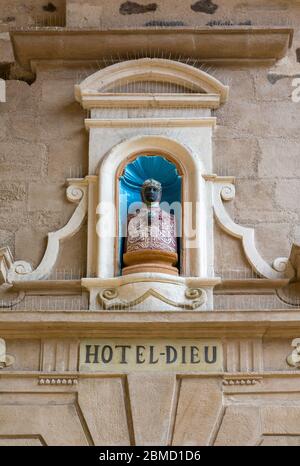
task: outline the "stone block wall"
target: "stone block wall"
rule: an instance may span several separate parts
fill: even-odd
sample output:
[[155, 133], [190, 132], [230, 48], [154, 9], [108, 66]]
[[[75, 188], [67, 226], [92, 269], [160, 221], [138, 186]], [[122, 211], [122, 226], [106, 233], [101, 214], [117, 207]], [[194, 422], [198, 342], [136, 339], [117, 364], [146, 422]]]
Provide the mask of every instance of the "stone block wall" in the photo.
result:
[[[246, 226], [255, 227], [258, 248], [266, 259], [271, 262], [275, 257], [288, 255], [292, 242], [299, 241], [299, 193], [300, 183], [298, 170], [299, 162], [299, 143], [298, 124], [299, 104], [293, 102], [292, 97], [294, 76], [281, 76], [275, 83], [271, 78], [271, 70], [263, 66], [257, 68], [239, 69], [219, 68], [215, 74], [224, 76], [229, 81], [231, 91], [228, 103], [216, 112], [219, 125], [215, 134], [214, 142], [215, 172], [237, 176], [235, 200], [228, 206], [236, 222]], [[220, 263], [217, 255], [217, 268], [228, 269], [241, 268], [240, 259], [229, 254], [226, 260], [223, 255]], [[229, 242], [222, 233], [221, 239], [223, 246]]]
[[[38, 71], [36, 81], [30, 85], [20, 80], [7, 80], [6, 103], [1, 103], [0, 114], [0, 230], [1, 245], [8, 243], [16, 257], [29, 261], [36, 267], [43, 256], [47, 233], [61, 228], [69, 219], [75, 206], [66, 200], [66, 178], [79, 177], [86, 175], [87, 153], [88, 148], [87, 135], [83, 126], [84, 113], [81, 108], [74, 100], [74, 84], [78, 82], [79, 70], [42, 70]], [[86, 244], [83, 231], [73, 238], [73, 244], [66, 243], [63, 247], [66, 255], [62, 259], [62, 264], [68, 264], [68, 269], [78, 270], [84, 268]]]
[[[67, 26], [74, 28], [112, 28], [143, 27], [149, 23], [174, 27], [181, 22], [190, 27], [215, 26], [224, 24], [285, 25], [295, 28], [294, 43], [287, 56], [275, 65], [225, 66], [214, 67], [208, 70], [231, 88], [229, 102], [216, 112], [218, 126], [214, 138], [215, 172], [237, 176], [237, 196], [228, 206], [236, 222], [256, 227], [258, 250], [271, 262], [275, 257], [289, 255], [291, 243], [300, 239], [300, 214], [299, 195], [300, 181], [299, 146], [299, 104], [292, 101], [293, 81], [300, 73], [299, 55], [300, 35], [298, 28], [300, 16], [300, 4], [296, 2], [272, 0], [266, 2], [233, 0], [225, 2], [213, 1], [200, 1], [158, 0], [154, 3], [143, 0], [132, 2], [91, 0], [87, 2], [76, 0], [46, 2], [40, 0], [25, 2], [15, 0], [11, 2], [0, 2], [0, 25], [15, 26], [19, 21], [31, 25], [34, 17], [42, 13], [48, 16], [67, 13]], [[0, 244], [9, 244], [17, 259], [29, 260], [35, 267], [43, 255], [47, 233], [65, 224], [75, 207], [66, 201], [64, 183], [66, 178], [86, 175], [88, 140], [83, 124], [84, 113], [74, 99], [73, 85], [95, 70], [75, 66], [67, 67], [60, 63], [58, 67], [45, 65], [39, 67], [34, 82], [18, 80], [23, 75], [14, 66], [7, 80], [7, 102], [0, 104]], [[238, 270], [247, 268], [239, 242], [227, 236], [216, 228], [216, 270]], [[72, 239], [72, 245], [64, 245], [61, 263], [69, 262], [71, 268], [81, 269], [85, 254], [84, 232]]]
[[9, 2], [5, 0], [0, 0], [0, 26], [6, 25], [10, 27], [47, 26], [64, 26], [66, 21], [66, 0], [55, 0], [51, 1], [45, 0], [10, 0]]

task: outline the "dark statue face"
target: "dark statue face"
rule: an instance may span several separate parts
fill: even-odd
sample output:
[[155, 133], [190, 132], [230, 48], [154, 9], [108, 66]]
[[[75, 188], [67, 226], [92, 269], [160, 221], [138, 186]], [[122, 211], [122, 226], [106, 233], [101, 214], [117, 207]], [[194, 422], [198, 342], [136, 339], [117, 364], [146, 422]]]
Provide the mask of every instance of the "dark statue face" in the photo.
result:
[[154, 184], [148, 184], [148, 185], [142, 187], [142, 197], [144, 202], [148, 204], [154, 203], [156, 202], [160, 202], [161, 198], [161, 188], [158, 186]]
[[161, 191], [157, 188], [153, 186], [149, 186], [144, 189], [144, 197], [147, 203], [148, 202], [152, 203], [155, 202], [159, 202], [160, 192]]

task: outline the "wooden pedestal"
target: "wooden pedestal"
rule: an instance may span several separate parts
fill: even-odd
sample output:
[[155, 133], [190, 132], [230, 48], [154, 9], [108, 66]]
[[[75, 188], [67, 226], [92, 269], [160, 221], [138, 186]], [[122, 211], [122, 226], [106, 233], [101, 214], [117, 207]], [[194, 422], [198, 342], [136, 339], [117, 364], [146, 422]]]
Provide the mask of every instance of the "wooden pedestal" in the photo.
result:
[[122, 271], [122, 275], [133, 274], [131, 273], [150, 272], [163, 273], [171, 275], [178, 275], [178, 270], [175, 266], [178, 261], [178, 257], [177, 253], [161, 251], [162, 250], [142, 250], [138, 251], [128, 252], [123, 255], [123, 260], [125, 266]]

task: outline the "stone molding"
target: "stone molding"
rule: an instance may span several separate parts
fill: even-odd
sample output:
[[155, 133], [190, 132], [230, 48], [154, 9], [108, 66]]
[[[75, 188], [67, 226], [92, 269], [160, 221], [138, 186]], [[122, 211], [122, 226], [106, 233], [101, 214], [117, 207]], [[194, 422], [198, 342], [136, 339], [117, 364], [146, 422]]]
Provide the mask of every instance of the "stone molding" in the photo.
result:
[[100, 58], [120, 56], [122, 50], [122, 59], [131, 56], [139, 56], [140, 52], [149, 53], [149, 43], [152, 50], [159, 50], [166, 55], [187, 56], [205, 63], [217, 63], [236, 64], [255, 63], [259, 62], [272, 64], [279, 59], [285, 56], [292, 43], [293, 29], [284, 27], [259, 27], [238, 26], [232, 27], [169, 28], [151, 28], [104, 30], [92, 30], [61, 28], [47, 28], [37, 27], [25, 30], [11, 30], [10, 34], [14, 49], [15, 59], [29, 71], [34, 61], [45, 60], [84, 61], [89, 64], [96, 63]]
[[293, 338], [300, 333], [300, 318], [294, 310], [238, 311], [233, 310], [218, 311], [204, 310], [200, 312], [190, 311], [172, 311], [126, 312], [122, 311], [118, 312], [96, 311], [91, 312], [83, 311], [48, 311], [42, 313], [38, 311], [1, 311], [0, 318], [1, 334], [3, 338], [39, 337], [60, 338], [66, 339], [102, 337], [107, 338], [123, 338], [125, 334], [130, 338], [138, 337], [142, 334], [146, 338], [172, 337], [177, 338], [223, 338], [226, 332], [226, 339], [231, 337], [238, 338]]
[[96, 106], [97, 95], [101, 103], [102, 95], [105, 92], [110, 92], [111, 87], [138, 81], [151, 81], [166, 82], [178, 85], [199, 93], [216, 94], [219, 98], [221, 104], [227, 101], [229, 91], [229, 87], [224, 85], [217, 79], [202, 70], [186, 64], [172, 60], [155, 58], [141, 58], [143, 59], [132, 60], [121, 62], [98, 71], [87, 78], [78, 85], [75, 86], [75, 99], [85, 107], [85, 99], [89, 99], [92, 94], [94, 103], [93, 107]]
[[89, 290], [90, 294], [90, 308], [93, 310], [104, 310], [112, 312], [117, 312], [122, 310], [144, 312], [149, 310], [154, 311], [195, 310], [212, 309], [212, 291], [215, 284], [220, 282], [219, 278], [209, 279], [198, 279], [190, 277], [179, 277], [156, 273], [137, 273], [109, 279], [82, 279], [82, 286]]
[[221, 283], [215, 287], [214, 292], [216, 294], [228, 294], [243, 295], [247, 294], [256, 295], [275, 294], [276, 290], [278, 290], [285, 286], [289, 283], [289, 278], [271, 280], [273, 279], [256, 278], [254, 279], [245, 278], [243, 279], [222, 279]]
[[191, 299], [192, 294], [194, 299], [191, 301], [182, 302], [184, 301], [174, 301], [153, 289], [149, 288], [145, 293], [135, 299], [128, 301], [118, 300], [118, 290], [115, 288], [108, 288], [98, 294], [98, 298], [101, 308], [108, 310], [118, 309], [119, 310], [127, 310], [145, 302], [148, 298], [152, 297], [162, 302], [162, 306], [166, 304], [173, 307], [182, 309], [193, 310], [202, 306], [206, 301], [206, 292], [200, 288], [192, 289], [187, 289], [185, 292], [185, 298]]
[[48, 377], [39, 377], [38, 381], [38, 385], [43, 385], [48, 388], [50, 384], [51, 385], [69, 385], [67, 386], [73, 385], [77, 385], [78, 383], [78, 378], [74, 377], [63, 377], [52, 376]]
[[152, 127], [185, 127], [183, 128], [192, 127], [210, 127], [215, 128], [216, 124], [216, 118], [212, 117], [203, 117], [199, 118], [138, 118], [116, 119], [95, 119], [89, 118], [85, 119], [85, 125], [86, 129], [97, 128], [115, 128], [127, 128]]
[[235, 375], [225, 376], [223, 380], [223, 385], [228, 386], [238, 385], [243, 386], [255, 385], [261, 381], [262, 379], [263, 378], [255, 375], [247, 374], [243, 375], [245, 376], [237, 375]]
[[205, 94], [199, 94], [195, 93], [191, 94], [176, 94], [171, 93], [167, 94], [161, 94], [157, 93], [153, 94], [136, 93], [117, 93], [115, 94], [110, 92], [104, 93], [90, 91], [79, 96], [81, 104], [85, 109], [102, 108], [174, 108], [208, 108], [215, 109], [219, 107], [221, 103], [220, 99], [220, 95], [207, 93]]

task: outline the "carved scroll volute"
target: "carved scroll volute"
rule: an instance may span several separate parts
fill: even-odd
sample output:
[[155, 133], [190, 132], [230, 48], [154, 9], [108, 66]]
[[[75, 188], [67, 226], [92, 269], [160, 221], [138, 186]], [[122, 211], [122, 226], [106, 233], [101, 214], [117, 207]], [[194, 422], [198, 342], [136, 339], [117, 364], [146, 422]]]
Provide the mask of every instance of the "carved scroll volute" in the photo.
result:
[[294, 348], [292, 352], [288, 355], [287, 360], [288, 365], [292, 367], [300, 368], [300, 338], [295, 338], [292, 342], [291, 346]]

